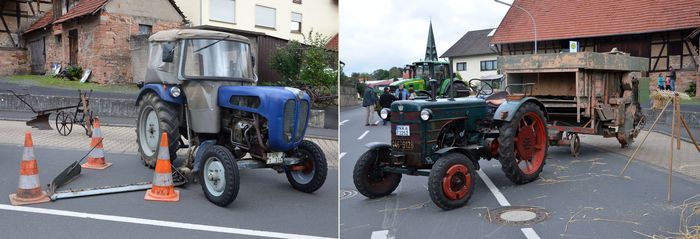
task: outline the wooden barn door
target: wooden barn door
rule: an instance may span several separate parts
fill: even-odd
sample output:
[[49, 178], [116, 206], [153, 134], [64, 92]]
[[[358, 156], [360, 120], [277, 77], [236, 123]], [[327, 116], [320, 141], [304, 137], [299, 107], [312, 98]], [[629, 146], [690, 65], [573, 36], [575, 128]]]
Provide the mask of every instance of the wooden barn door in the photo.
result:
[[78, 49], [78, 31], [75, 29], [69, 31], [69, 64], [72, 65], [77, 65]]
[[45, 73], [44, 68], [46, 58], [45, 45], [45, 39], [46, 38], [42, 37], [29, 41], [29, 49], [31, 56], [31, 72], [37, 74], [41, 74]]

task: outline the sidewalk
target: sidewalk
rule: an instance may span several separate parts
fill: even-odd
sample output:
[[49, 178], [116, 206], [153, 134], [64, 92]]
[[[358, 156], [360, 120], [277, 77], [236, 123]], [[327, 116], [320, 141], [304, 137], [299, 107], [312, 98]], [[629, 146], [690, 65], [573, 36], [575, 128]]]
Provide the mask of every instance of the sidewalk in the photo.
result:
[[[664, 134], [652, 132], [636, 154], [634, 161], [640, 160], [668, 170], [668, 165], [670, 142], [670, 137]], [[673, 167], [674, 171], [700, 180], [700, 154], [692, 143], [681, 140], [681, 150], [676, 150], [675, 144], [673, 154], [674, 154]], [[586, 147], [590, 146], [611, 152], [626, 155], [628, 159], [649, 131], [642, 131], [632, 144], [627, 148], [621, 148], [616, 139], [612, 138], [604, 138], [600, 136], [588, 135], [580, 135], [582, 144], [581, 154], [586, 154]], [[613, 170], [616, 174], [622, 168]], [[633, 163], [628, 167], [636, 167]]]
[[[75, 125], [71, 134], [67, 136], [62, 136], [55, 130], [40, 130], [26, 126], [24, 122], [16, 121], [0, 121], [0, 144], [5, 144], [21, 146], [24, 141], [24, 133], [28, 130], [32, 132], [34, 145], [38, 147], [82, 150], [87, 153], [89, 143], [91, 139], [86, 136], [82, 127]], [[105, 137], [103, 141], [104, 145], [104, 149], [107, 153], [122, 154], [138, 154], [138, 146], [136, 143], [136, 135], [134, 127], [125, 127], [103, 126], [101, 128]], [[333, 139], [315, 138], [307, 137], [307, 139], [319, 145], [325, 153], [329, 167], [337, 168], [338, 164], [338, 141]], [[185, 154], [187, 150], [180, 150], [178, 153]]]

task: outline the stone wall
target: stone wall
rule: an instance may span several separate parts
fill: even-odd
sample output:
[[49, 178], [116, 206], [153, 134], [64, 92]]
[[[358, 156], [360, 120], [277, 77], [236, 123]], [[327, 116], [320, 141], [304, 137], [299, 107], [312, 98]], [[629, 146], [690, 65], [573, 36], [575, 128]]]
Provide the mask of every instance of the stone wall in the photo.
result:
[[28, 55], [26, 49], [18, 48], [0, 48], [0, 76], [4, 76], [22, 74], [28, 74], [30, 71], [30, 67]]
[[341, 107], [352, 106], [356, 106], [360, 105], [360, 103], [359, 96], [355, 87], [353, 86], [347, 86], [341, 85], [340, 87], [339, 102], [339, 106]]

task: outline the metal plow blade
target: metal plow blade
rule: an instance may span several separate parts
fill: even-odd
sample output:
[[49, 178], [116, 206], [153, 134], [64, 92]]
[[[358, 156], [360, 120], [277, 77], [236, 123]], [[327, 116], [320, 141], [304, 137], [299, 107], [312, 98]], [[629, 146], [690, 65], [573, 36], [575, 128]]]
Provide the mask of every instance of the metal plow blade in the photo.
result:
[[32, 119], [26, 122], [26, 125], [34, 128], [38, 128], [40, 130], [52, 130], [52, 128], [49, 123], [48, 121], [49, 119], [50, 113], [47, 113], [43, 114], [39, 114]]
[[65, 169], [53, 179], [49, 185], [49, 195], [53, 195], [56, 189], [69, 183], [75, 179], [80, 176], [81, 170], [80, 160], [74, 162]]

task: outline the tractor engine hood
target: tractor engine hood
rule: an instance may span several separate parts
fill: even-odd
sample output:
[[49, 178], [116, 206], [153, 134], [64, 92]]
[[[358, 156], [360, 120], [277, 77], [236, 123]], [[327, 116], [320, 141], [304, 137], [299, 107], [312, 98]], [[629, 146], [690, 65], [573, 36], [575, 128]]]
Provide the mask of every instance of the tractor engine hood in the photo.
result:
[[218, 103], [219, 107], [244, 111], [255, 113], [265, 118], [268, 123], [268, 147], [274, 151], [287, 151], [299, 145], [304, 137], [305, 131], [308, 121], [311, 103], [310, 96], [303, 91], [295, 88], [285, 87], [245, 86], [225, 86], [218, 89]]
[[419, 112], [423, 109], [440, 110], [445, 109], [449, 109], [452, 111], [457, 111], [450, 109], [465, 108], [464, 114], [468, 108], [482, 107], [486, 107], [486, 102], [482, 99], [471, 97], [465, 97], [463, 98], [455, 98], [453, 102], [446, 98], [437, 99], [436, 101], [424, 100], [425, 99], [413, 100], [405, 100], [395, 101], [391, 106], [391, 112]]

